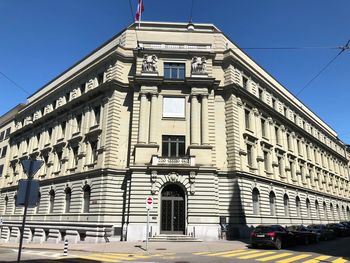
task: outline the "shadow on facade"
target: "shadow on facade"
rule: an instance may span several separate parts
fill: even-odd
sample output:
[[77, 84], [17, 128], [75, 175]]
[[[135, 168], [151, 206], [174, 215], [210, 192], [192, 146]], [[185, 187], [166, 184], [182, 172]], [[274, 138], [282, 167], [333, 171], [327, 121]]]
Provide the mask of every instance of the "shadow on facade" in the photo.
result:
[[226, 233], [227, 240], [239, 240], [246, 243], [249, 243], [249, 237], [252, 230], [247, 224], [246, 220], [245, 211], [243, 207], [241, 192], [237, 175], [233, 180], [232, 191], [232, 195], [229, 206], [229, 219], [227, 227], [227, 235]]

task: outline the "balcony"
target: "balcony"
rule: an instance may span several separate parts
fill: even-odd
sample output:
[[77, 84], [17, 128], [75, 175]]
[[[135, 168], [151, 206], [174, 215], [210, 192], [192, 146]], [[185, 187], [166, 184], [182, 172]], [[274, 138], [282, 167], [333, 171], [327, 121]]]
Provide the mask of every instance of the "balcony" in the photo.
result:
[[195, 158], [194, 156], [174, 157], [161, 157], [153, 154], [151, 164], [154, 166], [195, 166]]

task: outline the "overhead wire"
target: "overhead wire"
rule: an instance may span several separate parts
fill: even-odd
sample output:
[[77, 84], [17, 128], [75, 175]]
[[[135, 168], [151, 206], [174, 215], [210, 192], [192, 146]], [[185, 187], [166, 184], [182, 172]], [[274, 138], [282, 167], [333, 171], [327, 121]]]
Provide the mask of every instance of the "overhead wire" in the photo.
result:
[[15, 81], [4, 73], [0, 71], [0, 74], [9, 81], [15, 86], [28, 95], [29, 95], [31, 94]]

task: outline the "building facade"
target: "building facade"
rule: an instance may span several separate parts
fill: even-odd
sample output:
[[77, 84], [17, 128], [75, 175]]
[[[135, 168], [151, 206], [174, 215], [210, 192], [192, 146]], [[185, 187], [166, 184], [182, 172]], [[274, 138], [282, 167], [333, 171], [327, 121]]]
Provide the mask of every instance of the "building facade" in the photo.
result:
[[219, 239], [223, 223], [228, 225], [228, 236], [232, 238], [249, 234], [251, 228], [259, 224], [277, 223], [282, 225], [321, 223], [350, 220], [349, 163], [346, 145], [337, 138], [336, 132], [304, 105], [241, 50], [217, 28], [210, 24], [193, 24], [142, 22], [140, 28], [134, 23], [29, 97], [25, 106], [14, 116], [15, 127], [11, 134], [4, 167], [6, 174], [1, 177], [0, 211], [2, 219], [1, 241], [18, 240], [22, 209], [14, 206], [17, 181], [25, 177], [19, 161], [29, 158], [44, 160], [44, 165], [34, 177], [40, 181], [39, 205], [29, 210], [25, 238], [26, 242], [59, 242], [67, 238], [72, 242], [104, 242], [108, 240], [140, 240], [146, 237], [146, 198], [152, 196], [155, 204], [150, 212], [150, 230], [148, 234], [153, 237], [162, 234], [179, 234], [207, 240]]

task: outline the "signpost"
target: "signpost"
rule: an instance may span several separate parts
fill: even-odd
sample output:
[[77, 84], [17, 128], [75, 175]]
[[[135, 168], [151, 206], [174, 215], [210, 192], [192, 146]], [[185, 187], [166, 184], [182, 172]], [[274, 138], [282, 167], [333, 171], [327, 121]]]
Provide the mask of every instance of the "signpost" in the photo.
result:
[[[43, 161], [39, 160], [26, 159], [21, 161], [24, 171], [27, 174], [28, 180], [23, 180], [26, 182], [19, 183], [18, 191], [18, 195], [19, 197], [20, 195], [21, 199], [16, 205], [23, 205], [23, 200], [24, 202], [24, 213], [23, 217], [22, 226], [20, 230], [20, 238], [18, 254], [17, 262], [20, 263], [22, 246], [26, 219], [27, 209], [29, 204], [29, 200], [33, 195], [33, 199], [37, 198], [38, 197], [39, 189], [38, 185], [39, 186], [37, 181], [33, 183], [34, 188], [30, 186], [32, 185], [32, 179], [35, 173], [39, 170], [43, 163]], [[31, 207], [35, 207], [33, 205], [31, 202]], [[30, 192], [34, 190], [34, 191], [37, 191], [33, 193]], [[24, 196], [24, 201], [23, 199], [21, 196]], [[36, 201], [35, 204], [37, 203]]]
[[148, 251], [148, 246], [149, 230], [149, 210], [152, 209], [153, 209], [153, 198], [151, 197], [147, 197], [146, 202], [147, 215], [147, 219], [146, 236], [146, 251]]

